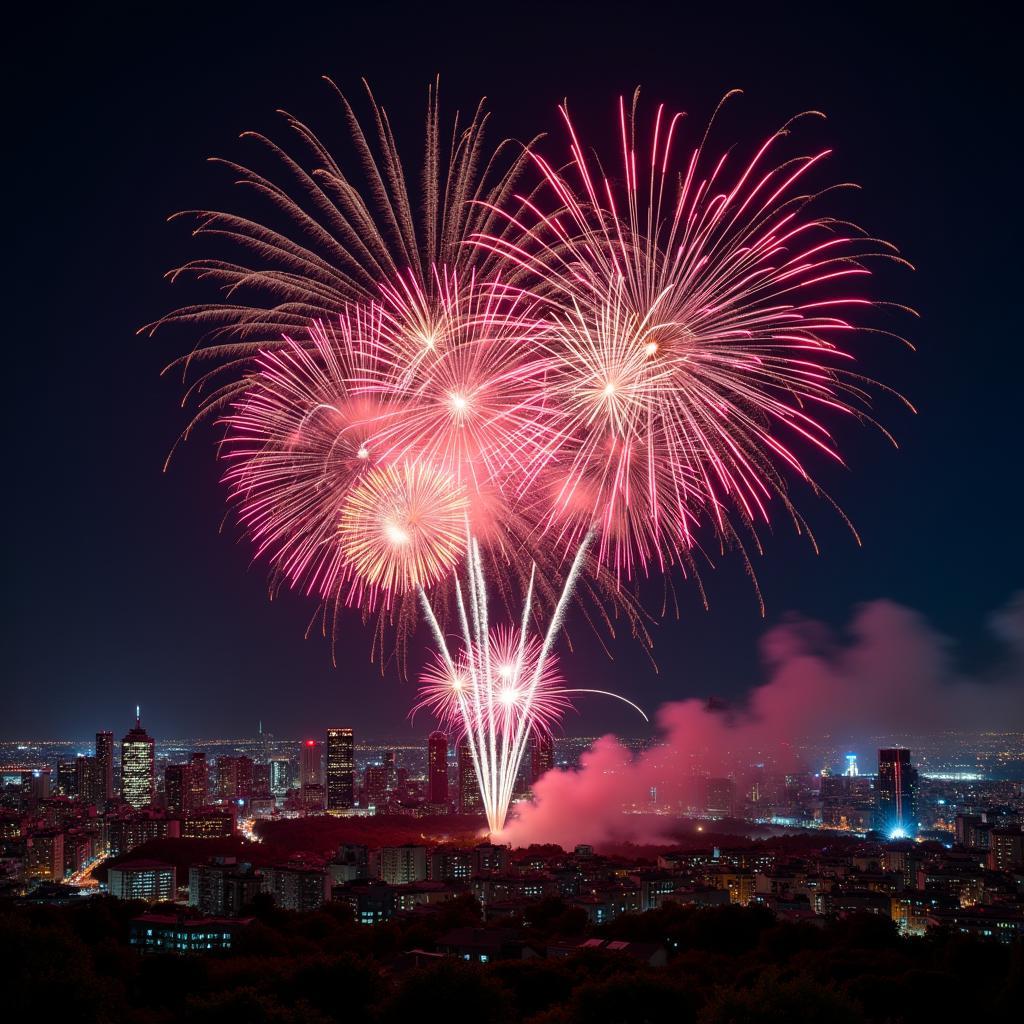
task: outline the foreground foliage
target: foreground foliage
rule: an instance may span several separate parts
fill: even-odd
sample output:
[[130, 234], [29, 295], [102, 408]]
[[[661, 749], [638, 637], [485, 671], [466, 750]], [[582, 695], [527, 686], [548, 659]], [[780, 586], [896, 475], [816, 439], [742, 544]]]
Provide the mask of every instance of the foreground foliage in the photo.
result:
[[[339, 906], [308, 915], [277, 911], [262, 901], [253, 909], [257, 919], [242, 932], [235, 953], [217, 957], [141, 956], [127, 946], [128, 921], [144, 907], [101, 897], [73, 907], [0, 908], [0, 961], [6, 966], [5, 1007], [13, 1021], [51, 1007], [77, 1022], [264, 1024], [311, 1024], [408, 1021], [422, 1017], [425, 1006], [443, 1006], [447, 1022], [554, 1024], [927, 1024], [946, 1019], [996, 1019], [1024, 1001], [1024, 946], [1001, 946], [937, 932], [924, 939], [902, 939], [886, 919], [862, 915], [818, 926], [779, 923], [763, 910], [734, 907], [695, 909], [672, 905], [641, 915], [627, 915], [596, 930], [598, 937], [664, 943], [672, 953], [666, 966], [655, 969], [629, 956], [592, 950], [566, 959], [499, 960], [485, 967], [448, 958], [415, 968], [401, 953], [413, 949], [431, 950], [438, 936], [455, 927], [479, 924], [479, 907], [465, 896], [432, 915], [368, 928], [356, 925]], [[540, 903], [525, 926], [529, 942], [542, 953], [551, 938], [584, 929], [581, 919], [555, 899]]]

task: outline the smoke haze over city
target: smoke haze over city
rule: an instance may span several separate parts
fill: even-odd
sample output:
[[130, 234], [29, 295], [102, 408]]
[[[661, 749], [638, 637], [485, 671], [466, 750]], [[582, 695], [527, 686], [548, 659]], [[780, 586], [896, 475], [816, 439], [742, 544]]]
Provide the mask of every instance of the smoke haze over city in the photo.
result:
[[766, 633], [760, 645], [767, 681], [752, 690], [746, 700], [732, 704], [694, 699], [665, 703], [658, 709], [657, 722], [665, 744], [635, 755], [613, 736], [602, 737], [582, 759], [580, 770], [553, 771], [535, 785], [535, 803], [521, 807], [519, 817], [507, 826], [504, 835], [513, 845], [552, 842], [570, 845], [580, 840], [580, 823], [586, 823], [587, 840], [614, 839], [649, 841], [664, 837], [664, 825], [620, 812], [623, 804], [644, 806], [653, 787], [663, 799], [665, 783], [685, 789], [690, 775], [732, 774], [737, 764], [748, 766], [739, 776], [751, 777], [754, 765], [768, 765], [782, 772], [822, 767], [803, 763], [793, 744], [800, 739], [825, 748], [870, 750], [874, 739], [977, 730], [1018, 729], [1024, 725], [1024, 595], [1019, 594], [990, 618], [990, 628], [1001, 647], [991, 669], [973, 676], [957, 669], [954, 647], [917, 612], [883, 599], [860, 606], [841, 635], [813, 620], [795, 619]]

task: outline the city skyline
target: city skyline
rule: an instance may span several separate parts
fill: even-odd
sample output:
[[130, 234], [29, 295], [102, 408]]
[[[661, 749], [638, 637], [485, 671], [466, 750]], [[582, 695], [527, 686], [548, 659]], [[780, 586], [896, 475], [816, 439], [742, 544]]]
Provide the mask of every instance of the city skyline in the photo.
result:
[[1013, 1020], [1024, 1003], [1024, 547], [1013, 524], [1021, 504], [1016, 130], [1020, 43], [1001, 12], [958, 5], [456, 5], [216, 6], [25, 8], [8, 20], [6, 373], [4, 671], [0, 691], [0, 935], [9, 1019], [147, 1023], [402, 1024], [435, 1013], [452, 1024], [923, 1024]]
[[[990, 480], [999, 480], [1005, 507], [1016, 507], [1019, 478], [1001, 473], [1006, 459], [998, 439], [1013, 437], [1014, 372], [991, 374], [988, 358], [966, 358], [962, 339], [1003, 337], [1013, 255], [998, 224], [999, 187], [975, 188], [976, 163], [970, 150], [943, 146], [949, 110], [983, 136], [995, 136], [1004, 115], [1003, 61], [987, 59], [977, 75], [933, 56], [945, 46], [943, 29], [890, 13], [881, 35], [834, 12], [822, 12], [831, 46], [804, 48], [803, 73], [781, 75], [756, 38], [690, 27], [709, 44], [680, 66], [660, 40], [618, 49], [612, 73], [582, 56], [535, 69], [531, 90], [523, 94], [510, 50], [479, 55], [480, 26], [440, 37], [428, 22], [378, 48], [371, 30], [359, 69], [346, 79], [319, 32], [303, 33], [302, 57], [255, 71], [234, 42], [220, 47], [225, 59], [185, 69], [176, 58], [191, 37], [187, 19], [172, 17], [151, 40], [104, 60], [113, 41], [85, 19], [65, 43], [59, 35], [26, 73], [48, 115], [41, 121], [28, 105], [12, 114], [42, 169], [17, 180], [16, 193], [30, 197], [12, 216], [28, 216], [29, 264], [48, 266], [46, 293], [63, 292], [73, 309], [88, 310], [90, 336], [103, 339], [110, 358], [81, 360], [75, 375], [50, 372], [66, 341], [51, 318], [32, 318], [22, 332], [45, 336], [14, 354], [20, 378], [46, 381], [49, 401], [92, 440], [83, 447], [54, 421], [34, 416], [34, 388], [13, 394], [13, 421], [38, 423], [18, 452], [25, 501], [7, 507], [19, 545], [10, 569], [11, 692], [53, 694], [48, 722], [30, 701], [12, 700], [3, 728], [10, 735], [85, 731], [84, 706], [99, 704], [102, 718], [163, 691], [202, 703], [215, 732], [233, 725], [235, 693], [258, 696], [266, 717], [297, 734], [315, 723], [289, 717], [293, 689], [364, 732], [401, 730], [394, 708], [413, 694], [390, 663], [382, 680], [355, 621], [345, 628], [339, 669], [316, 628], [304, 639], [316, 608], [296, 592], [268, 602], [265, 580], [230, 527], [220, 533], [218, 470], [203, 436], [178, 446], [166, 475], [161, 464], [183, 426], [178, 381], [158, 374], [179, 351], [177, 339], [137, 340], [134, 331], [184, 296], [161, 280], [168, 262], [194, 255], [186, 231], [161, 227], [172, 210], [224, 195], [205, 157], [238, 157], [237, 131], [270, 126], [281, 104], [319, 126], [331, 120], [317, 75], [331, 72], [350, 90], [365, 73], [393, 114], [401, 141], [411, 146], [421, 133], [417, 98], [440, 69], [445, 101], [465, 111], [482, 81], [505, 130], [519, 138], [558, 127], [554, 107], [570, 79], [578, 84], [573, 111], [588, 125], [639, 81], [652, 98], [672, 100], [701, 121], [729, 87], [743, 87], [746, 95], [729, 111], [730, 128], [759, 137], [797, 109], [823, 109], [830, 117], [821, 130], [841, 169], [864, 189], [849, 198], [851, 212], [892, 237], [919, 271], [893, 278], [893, 290], [926, 314], [915, 331], [916, 355], [879, 342], [869, 360], [921, 408], [918, 417], [893, 416], [900, 451], [865, 433], [843, 437], [854, 474], [824, 468], [822, 482], [851, 516], [864, 541], [860, 548], [824, 506], [813, 515], [821, 556], [787, 530], [777, 530], [755, 562], [768, 613], [763, 621], [739, 559], [727, 558], [705, 572], [710, 612], [688, 588], [680, 588], [681, 616], [655, 631], [657, 675], [624, 631], [609, 662], [578, 619], [570, 623], [583, 652], [574, 658], [573, 682], [619, 691], [652, 711], [665, 700], [715, 695], [735, 701], [759, 681], [761, 636], [794, 612], [842, 631], [862, 602], [886, 598], [917, 611], [953, 644], [965, 671], [983, 674], [1001, 655], [986, 622], [1024, 585], [1021, 548], [1011, 542], [997, 558], [935, 557], [955, 539], [984, 536]], [[51, 643], [52, 579], [89, 580], [90, 598], [62, 617], [61, 642]], [[581, 706], [580, 733], [622, 729], [628, 714], [593, 699]], [[67, 229], [63, 210], [69, 207], [95, 258], [80, 262], [70, 249], [38, 248]], [[168, 700], [150, 719], [162, 736], [186, 730]], [[224, 42], [252, 30], [211, 15], [205, 31]], [[69, 512], [90, 543], [53, 545]], [[1009, 181], [1009, 159], [998, 146], [986, 160], [986, 176]], [[898, 79], [866, 72], [860, 55], [880, 54], [871, 64], [905, 68]], [[46, 303], [31, 281], [15, 316]], [[126, 153], [121, 124], [151, 124]], [[795, 16], [771, 23], [800, 39], [810, 30]], [[102, 114], [108, 93], [119, 95], [124, 115], [109, 122]], [[95, 303], [113, 274], [121, 283], [118, 302]], [[983, 263], [959, 258], [968, 242], [990, 257]], [[90, 162], [79, 162], [78, 132], [89, 135]], [[79, 170], [71, 181], [49, 175], [73, 162]], [[137, 246], [139, 224], [161, 244]], [[951, 452], [956, 455], [957, 486], [947, 486]], [[100, 505], [85, 497], [99, 485], [108, 496]], [[66, 199], [58, 208], [44, 198], [56, 188]], [[970, 205], [948, 204], [949, 195], [971, 195]], [[945, 245], [934, 243], [939, 208]], [[419, 638], [409, 660], [423, 660]]]

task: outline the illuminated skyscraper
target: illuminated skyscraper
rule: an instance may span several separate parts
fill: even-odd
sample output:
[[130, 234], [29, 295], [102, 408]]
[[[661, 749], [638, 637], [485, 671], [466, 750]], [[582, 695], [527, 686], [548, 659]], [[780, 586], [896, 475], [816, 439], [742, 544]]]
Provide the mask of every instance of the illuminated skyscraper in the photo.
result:
[[112, 732], [108, 731], [96, 732], [95, 745], [95, 750], [97, 793], [98, 800], [103, 801], [111, 799], [115, 794], [114, 786], [113, 765], [114, 737]]
[[253, 764], [253, 772], [251, 796], [256, 799], [264, 800], [271, 798], [270, 781], [270, 766], [268, 762], [261, 761]]
[[272, 758], [270, 762], [270, 783], [271, 793], [275, 796], [284, 796], [291, 786], [292, 771], [290, 759], [284, 758]]
[[192, 808], [197, 809], [208, 805], [208, 767], [205, 753], [195, 752], [190, 757], [189, 766], [190, 770], [188, 776], [191, 795], [189, 803]]
[[467, 739], [463, 739], [458, 746], [457, 755], [459, 787], [459, 813], [476, 813], [482, 809], [482, 801], [474, 767], [470, 746]]
[[222, 756], [217, 758], [217, 773], [218, 795], [221, 800], [232, 800], [251, 797], [253, 786], [253, 762], [248, 756]]
[[911, 763], [909, 750], [901, 748], [879, 749], [878, 760], [878, 776], [876, 792], [879, 826], [891, 836], [898, 837], [915, 835], [917, 828], [917, 803], [918, 773]]
[[449, 786], [447, 757], [448, 747], [448, 737], [444, 732], [436, 731], [431, 733], [428, 739], [428, 803], [435, 804], [447, 804]]
[[321, 785], [323, 781], [322, 774], [322, 748], [320, 743], [312, 739], [307, 739], [300, 748], [300, 788], [309, 785]]
[[175, 901], [177, 894], [177, 881], [176, 868], [172, 865], [153, 860], [140, 859], [126, 862], [122, 862], [108, 871], [108, 886], [110, 895], [123, 900], [143, 900], [147, 902]]
[[155, 789], [155, 752], [154, 741], [142, 727], [138, 707], [135, 727], [126, 734], [121, 743], [121, 797], [131, 806], [137, 809], [149, 806], [152, 802]]
[[57, 792], [61, 795], [67, 797], [77, 797], [77, 779], [76, 762], [72, 760], [58, 761], [57, 770]]
[[326, 770], [327, 810], [337, 810], [351, 808], [354, 803], [354, 742], [352, 728], [332, 728], [327, 730], [327, 766]]
[[530, 785], [534, 784], [537, 780], [554, 766], [554, 752], [553, 739], [550, 734], [539, 735], [533, 734], [530, 739]]
[[79, 755], [76, 759], [75, 765], [76, 779], [76, 789], [78, 798], [88, 803], [98, 803], [102, 802], [97, 781], [97, 763], [95, 757], [91, 756]]
[[365, 788], [367, 804], [380, 808], [387, 802], [388, 786], [388, 770], [386, 765], [367, 765], [365, 773]]
[[848, 777], [859, 777], [859, 771], [856, 753], [849, 753], [845, 755], [846, 763], [846, 768], [844, 774]]
[[36, 832], [28, 839], [25, 862], [25, 873], [28, 878], [49, 881], [60, 881], [64, 875], [64, 833], [58, 830]]
[[322, 763], [322, 745], [314, 739], [305, 740], [300, 749], [300, 788], [302, 803], [309, 810], [322, 810], [324, 805], [324, 793]]
[[168, 814], [181, 814], [188, 810], [194, 809], [191, 803], [192, 797], [191, 776], [192, 768], [191, 764], [171, 764], [166, 767], [164, 775], [164, 789]]

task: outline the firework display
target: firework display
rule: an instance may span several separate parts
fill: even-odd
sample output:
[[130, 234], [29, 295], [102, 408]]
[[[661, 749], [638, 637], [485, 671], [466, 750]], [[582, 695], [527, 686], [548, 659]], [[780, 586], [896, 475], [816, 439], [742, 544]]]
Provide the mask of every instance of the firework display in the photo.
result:
[[557, 476], [547, 522], [577, 541], [596, 529], [601, 556], [625, 576], [689, 559], [695, 523], [707, 520], [727, 544], [769, 520], [769, 503], [776, 498], [800, 530], [811, 531], [788, 494], [785, 473], [797, 477], [819, 493], [799, 451], [801, 444], [839, 461], [834, 439], [819, 413], [841, 414], [869, 421], [869, 380], [847, 368], [852, 357], [838, 344], [845, 335], [868, 326], [853, 319], [878, 305], [857, 290], [873, 257], [904, 262], [889, 243], [867, 236], [850, 224], [807, 210], [828, 189], [804, 192], [804, 180], [829, 151], [772, 162], [771, 155], [792, 128], [791, 120], [730, 174], [731, 152], [709, 160], [704, 139], [690, 152], [680, 153], [681, 114], [670, 115], [659, 105], [646, 138], [639, 125], [635, 99], [631, 110], [619, 103], [620, 165], [612, 178], [584, 150], [565, 105], [559, 109], [570, 137], [570, 163], [559, 170], [540, 154], [532, 155], [546, 188], [536, 201], [527, 197], [515, 213], [499, 210], [515, 231], [476, 238], [480, 245], [507, 258], [552, 306], [548, 392], [561, 417], [554, 445], [524, 478], [524, 487], [554, 470]]
[[772, 159], [789, 124], [733, 170], [731, 155], [710, 159], [705, 139], [684, 152], [680, 119], [657, 107], [648, 132], [623, 101], [618, 120], [621, 166], [612, 177], [584, 149], [564, 106], [571, 161], [556, 165], [531, 144], [507, 158], [508, 143], [486, 156], [483, 109], [443, 147], [436, 90], [430, 91], [422, 201], [412, 199], [386, 113], [372, 104], [378, 142], [372, 145], [345, 101], [343, 106], [368, 180], [362, 193], [309, 128], [289, 118], [313, 166], [260, 137], [285, 168], [294, 190], [232, 163], [244, 183], [268, 198], [290, 229], [231, 214], [202, 212], [199, 231], [232, 238], [250, 262], [196, 261], [181, 269], [223, 285], [225, 301], [178, 310], [154, 326], [177, 321], [208, 329], [194, 355], [225, 359], [209, 374], [206, 405], [224, 425], [225, 477], [238, 517], [278, 579], [330, 604], [407, 617], [419, 613], [437, 648], [415, 705], [468, 742], [491, 830], [503, 828], [528, 738], [554, 729], [582, 690], [567, 686], [554, 648], [578, 586], [618, 600], [637, 577], [693, 568], [703, 532], [740, 551], [779, 505], [801, 531], [810, 532], [786, 486], [791, 476], [818, 492], [801, 449], [840, 458], [824, 416], [870, 420], [871, 381], [853, 372], [841, 339], [870, 326], [863, 315], [879, 306], [858, 290], [871, 257], [899, 258], [890, 246], [818, 213], [803, 183], [826, 154]]

